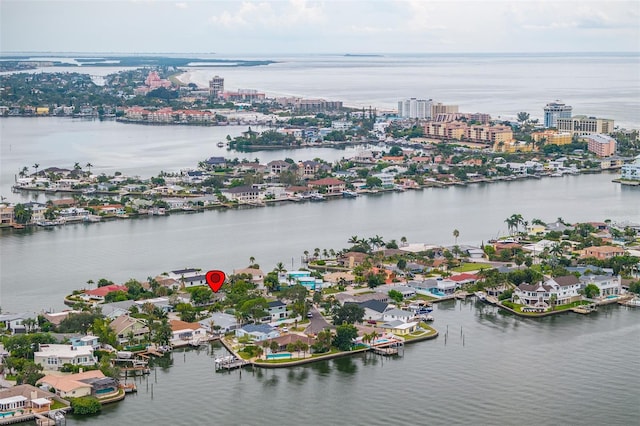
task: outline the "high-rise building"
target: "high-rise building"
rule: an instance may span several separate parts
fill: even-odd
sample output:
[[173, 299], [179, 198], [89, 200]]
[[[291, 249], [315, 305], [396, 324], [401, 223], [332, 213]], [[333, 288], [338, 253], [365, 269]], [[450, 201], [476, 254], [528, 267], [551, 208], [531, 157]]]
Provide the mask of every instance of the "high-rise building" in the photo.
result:
[[614, 120], [610, 119], [605, 119], [581, 115], [568, 118], [557, 118], [557, 129], [562, 132], [571, 132], [572, 135], [583, 136], [596, 133], [608, 134], [614, 131]]
[[432, 101], [431, 99], [427, 100], [418, 99], [414, 98], [410, 98], [403, 101], [398, 101], [398, 113], [400, 117], [407, 118], [427, 119], [431, 118], [431, 109]]
[[430, 116], [432, 117], [436, 117], [440, 114], [451, 114], [458, 113], [459, 111], [458, 105], [445, 105], [441, 103], [431, 104], [431, 111]]
[[224, 91], [224, 78], [220, 77], [216, 75], [209, 82], [209, 94], [211, 98], [220, 98]]
[[572, 107], [556, 100], [555, 102], [549, 103], [545, 106], [544, 111], [544, 126], [547, 128], [553, 127], [557, 127], [557, 118], [571, 118], [572, 114]]

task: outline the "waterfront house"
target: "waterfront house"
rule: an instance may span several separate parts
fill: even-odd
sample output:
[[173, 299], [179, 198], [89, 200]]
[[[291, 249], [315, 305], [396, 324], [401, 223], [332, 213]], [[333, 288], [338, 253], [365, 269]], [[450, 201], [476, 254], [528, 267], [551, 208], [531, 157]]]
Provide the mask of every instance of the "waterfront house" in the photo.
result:
[[395, 321], [398, 320], [407, 323], [416, 316], [413, 312], [412, 312], [394, 308], [392, 309], [388, 309], [384, 312], [383, 312], [381, 320], [385, 322]]
[[589, 275], [584, 275], [579, 278], [581, 289], [584, 289], [587, 285], [592, 284], [597, 286], [599, 290], [599, 296], [604, 297], [612, 295], [618, 295], [622, 293], [622, 281], [620, 275], [603, 275], [587, 274]]
[[342, 194], [346, 187], [344, 182], [338, 179], [332, 178], [326, 178], [309, 182], [310, 187], [317, 189], [325, 188], [327, 194]]
[[110, 323], [110, 327], [116, 334], [119, 344], [134, 344], [134, 341], [140, 341], [150, 332], [144, 320], [131, 317], [127, 314], [125, 314], [118, 317]]
[[379, 326], [392, 334], [403, 336], [415, 332], [419, 323], [414, 321], [406, 322], [401, 320], [387, 321]]
[[213, 333], [217, 331], [221, 333], [227, 333], [233, 331], [237, 328], [237, 320], [234, 315], [218, 312], [213, 312], [209, 317], [197, 322], [208, 332]]
[[85, 346], [75, 347], [70, 345], [56, 344], [39, 344], [39, 350], [34, 353], [34, 363], [41, 365], [46, 370], [60, 370], [64, 364], [68, 364], [84, 366], [88, 366], [96, 364], [97, 360], [93, 355], [94, 349], [90, 346]]
[[338, 262], [341, 266], [350, 268], [350, 269], [363, 263], [368, 256], [366, 253], [356, 252], [348, 252], [337, 258]]
[[616, 256], [624, 256], [624, 249], [620, 247], [612, 246], [592, 246], [584, 249], [581, 256], [584, 258], [593, 257], [600, 260], [604, 260], [609, 259]]
[[236, 337], [241, 338], [246, 336], [252, 341], [262, 341], [275, 338], [280, 336], [280, 333], [275, 329], [269, 325], [265, 324], [248, 324], [240, 328], [235, 330]]
[[583, 299], [579, 292], [581, 289], [581, 284], [577, 277], [573, 275], [567, 276], [557, 277], [551, 278], [543, 282], [533, 284], [521, 283], [514, 291], [513, 296], [513, 300], [521, 304], [539, 308], [548, 308], [552, 303], [552, 297], [555, 298], [555, 305], [562, 305]]
[[215, 168], [220, 167], [225, 167], [226, 165], [226, 161], [224, 157], [210, 157], [209, 159], [205, 161], [205, 165]]
[[15, 223], [14, 211], [14, 207], [6, 204], [0, 204], [0, 226], [4, 226], [9, 227], [14, 225]]
[[268, 310], [270, 321], [274, 322], [283, 319], [287, 318], [287, 305], [279, 300], [268, 302]]
[[640, 181], [640, 155], [635, 157], [634, 162], [630, 164], [626, 164], [622, 166], [621, 170], [621, 174], [620, 178], [624, 180]]
[[240, 203], [255, 203], [260, 201], [260, 190], [251, 186], [240, 186], [239, 187], [227, 188], [224, 192], [230, 200], [236, 201]]
[[270, 347], [271, 342], [276, 342], [278, 345], [277, 353], [278, 352], [287, 350], [287, 345], [296, 343], [300, 341], [308, 345], [309, 349], [306, 351], [310, 351], [311, 346], [315, 343], [316, 339], [305, 335], [301, 335], [293, 333], [290, 333], [285, 335], [270, 339], [266, 341], [268, 345], [267, 347]]
[[199, 323], [190, 323], [178, 320], [170, 320], [169, 323], [172, 330], [172, 335], [170, 341], [171, 345], [176, 346], [182, 346], [190, 344], [197, 344], [206, 339], [206, 329]]
[[79, 296], [84, 300], [90, 302], [95, 302], [99, 303], [104, 302], [105, 296], [111, 292], [122, 291], [126, 293], [128, 289], [125, 285], [117, 285], [113, 284], [109, 285], [100, 287], [90, 290], [86, 290]]
[[0, 419], [9, 420], [7, 424], [20, 422], [20, 417], [28, 415], [32, 413], [43, 413], [48, 412], [51, 408], [55, 394], [38, 388], [28, 384], [22, 384], [5, 389], [0, 390]]
[[468, 284], [473, 284], [477, 281], [479, 277], [475, 274], [467, 273], [460, 273], [462, 274], [453, 275], [448, 278], [449, 280], [454, 282], [457, 283], [457, 287], [461, 287]]
[[85, 396], [91, 396], [102, 397], [111, 396], [118, 392], [118, 382], [114, 379], [110, 377], [106, 377], [100, 370], [90, 370], [84, 372], [67, 375], [47, 375], [36, 382], [38, 386], [54, 389], [56, 394], [63, 398], [75, 398]]

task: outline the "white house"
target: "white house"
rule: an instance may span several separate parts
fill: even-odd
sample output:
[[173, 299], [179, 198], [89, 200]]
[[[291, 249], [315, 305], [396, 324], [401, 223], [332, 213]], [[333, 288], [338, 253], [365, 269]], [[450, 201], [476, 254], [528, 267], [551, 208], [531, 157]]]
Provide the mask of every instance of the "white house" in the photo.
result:
[[271, 322], [278, 321], [287, 318], [287, 308], [286, 304], [279, 300], [268, 302], [268, 311], [270, 318]]
[[611, 295], [618, 295], [622, 293], [622, 283], [620, 275], [596, 275], [591, 274], [587, 275], [580, 276], [580, 287], [584, 289], [587, 285], [592, 284], [596, 285], [600, 291], [599, 296], [605, 297]]
[[206, 339], [206, 329], [199, 323], [190, 323], [179, 320], [171, 320], [169, 321], [172, 331], [172, 336], [170, 340], [171, 345], [176, 346], [183, 346], [191, 344], [197, 344]]
[[75, 347], [71, 345], [55, 344], [41, 344], [38, 351], [34, 353], [34, 362], [42, 366], [46, 370], [60, 370], [64, 364], [68, 364], [85, 366], [94, 365], [97, 361], [93, 354], [93, 346], [79, 346]]
[[579, 292], [581, 288], [581, 284], [577, 277], [573, 275], [552, 278], [542, 283], [530, 284], [522, 283], [514, 290], [513, 297], [514, 301], [524, 305], [540, 308], [546, 308], [551, 305], [551, 298], [555, 296], [555, 304], [560, 305], [570, 303], [581, 299], [582, 297]]
[[222, 333], [226, 333], [235, 330], [237, 327], [237, 321], [234, 315], [218, 312], [213, 312], [210, 317], [204, 319], [199, 321], [199, 323], [207, 332], [212, 333], [218, 330]]
[[385, 311], [382, 316], [382, 320], [386, 322], [390, 322], [398, 320], [406, 323], [411, 321], [411, 319], [415, 317], [415, 314], [412, 312], [399, 309], [390, 309]]
[[255, 341], [262, 341], [275, 338], [280, 336], [280, 334], [277, 330], [270, 326], [266, 324], [248, 324], [239, 329], [235, 331], [237, 337], [240, 338], [247, 336], [250, 340]]

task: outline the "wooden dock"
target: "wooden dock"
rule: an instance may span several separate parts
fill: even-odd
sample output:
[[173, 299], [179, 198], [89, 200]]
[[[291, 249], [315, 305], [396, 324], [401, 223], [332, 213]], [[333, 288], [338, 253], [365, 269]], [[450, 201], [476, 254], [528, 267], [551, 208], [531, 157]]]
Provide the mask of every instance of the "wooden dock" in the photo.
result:
[[583, 314], [589, 314], [597, 311], [597, 306], [595, 303], [587, 305], [582, 305], [571, 308], [572, 311], [576, 313]]
[[229, 371], [235, 369], [241, 368], [246, 365], [250, 364], [249, 361], [244, 360], [239, 358], [231, 357], [220, 359], [215, 361], [215, 371]]

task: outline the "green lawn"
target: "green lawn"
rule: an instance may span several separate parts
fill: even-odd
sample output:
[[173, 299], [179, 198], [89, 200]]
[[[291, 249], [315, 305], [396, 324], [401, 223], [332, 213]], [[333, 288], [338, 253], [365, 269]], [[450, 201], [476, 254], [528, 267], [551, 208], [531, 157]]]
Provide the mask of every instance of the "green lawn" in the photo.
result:
[[68, 407], [64, 404], [63, 403], [56, 400], [53, 400], [53, 402], [51, 406], [51, 410], [55, 410]]
[[485, 269], [490, 269], [494, 268], [490, 265], [482, 263], [464, 263], [464, 264], [458, 267], [452, 269], [453, 272], [460, 272], [460, 273], [473, 271]]
[[420, 294], [415, 294], [417, 295], [405, 300], [415, 300], [417, 299], [422, 300], [429, 301], [438, 300], [436, 299], [438, 298]]

